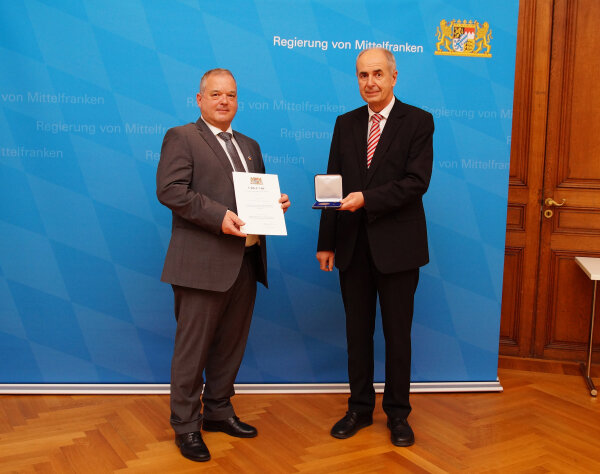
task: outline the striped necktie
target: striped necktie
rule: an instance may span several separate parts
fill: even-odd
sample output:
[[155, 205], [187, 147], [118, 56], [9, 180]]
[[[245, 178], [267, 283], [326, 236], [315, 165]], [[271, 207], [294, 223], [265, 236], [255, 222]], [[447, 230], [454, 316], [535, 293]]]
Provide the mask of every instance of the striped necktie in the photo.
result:
[[383, 117], [381, 114], [373, 114], [371, 118], [371, 125], [368, 138], [367, 147], [367, 168], [369, 168], [376, 148], [381, 135], [380, 122]]

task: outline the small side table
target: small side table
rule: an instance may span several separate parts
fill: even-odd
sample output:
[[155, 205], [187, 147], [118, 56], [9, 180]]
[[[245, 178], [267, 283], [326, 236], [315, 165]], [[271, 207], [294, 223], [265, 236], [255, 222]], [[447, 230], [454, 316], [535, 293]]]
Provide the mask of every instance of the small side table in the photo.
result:
[[587, 364], [580, 363], [580, 367], [585, 380], [591, 395], [591, 396], [596, 397], [598, 392], [592, 380], [590, 375], [592, 359], [593, 335], [595, 314], [596, 299], [597, 281], [600, 280], [600, 258], [584, 257], [575, 257], [575, 261], [592, 281], [594, 281], [590, 327]]

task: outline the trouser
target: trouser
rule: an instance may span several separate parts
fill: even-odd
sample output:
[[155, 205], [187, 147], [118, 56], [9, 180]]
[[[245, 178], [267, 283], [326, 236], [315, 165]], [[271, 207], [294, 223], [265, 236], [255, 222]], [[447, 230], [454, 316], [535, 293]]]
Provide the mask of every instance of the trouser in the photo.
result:
[[[204, 417], [213, 420], [222, 420], [236, 415], [230, 399], [234, 394], [233, 386], [244, 354], [256, 295], [256, 275], [259, 252], [253, 251], [245, 255], [237, 278], [230, 290], [219, 292], [182, 287], [173, 285], [177, 326], [171, 369], [171, 425], [177, 434], [200, 430], [203, 418], [202, 407], [204, 403]], [[204, 384], [203, 372], [207, 380]]]
[[348, 357], [348, 370], [351, 393], [348, 403], [349, 410], [365, 413], [373, 411], [375, 404], [375, 393], [373, 385], [374, 363], [373, 339], [375, 324], [377, 295], [379, 298], [385, 342], [385, 386], [383, 400], [383, 408], [388, 417], [407, 417], [411, 410], [409, 399], [411, 358], [411, 332], [414, 302], [414, 294], [418, 284], [419, 268], [388, 274], [380, 273], [373, 263], [365, 227], [361, 225], [352, 260], [348, 268], [340, 273], [340, 284], [346, 315], [346, 329]]

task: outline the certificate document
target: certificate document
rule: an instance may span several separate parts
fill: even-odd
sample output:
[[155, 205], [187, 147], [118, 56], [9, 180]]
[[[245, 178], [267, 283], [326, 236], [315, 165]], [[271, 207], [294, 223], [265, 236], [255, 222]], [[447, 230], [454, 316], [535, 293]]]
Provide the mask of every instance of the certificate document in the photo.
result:
[[238, 172], [233, 172], [233, 179], [238, 215], [246, 224], [241, 227], [241, 231], [247, 234], [264, 235], [287, 235], [283, 210], [279, 201], [281, 194], [277, 175], [269, 174]]

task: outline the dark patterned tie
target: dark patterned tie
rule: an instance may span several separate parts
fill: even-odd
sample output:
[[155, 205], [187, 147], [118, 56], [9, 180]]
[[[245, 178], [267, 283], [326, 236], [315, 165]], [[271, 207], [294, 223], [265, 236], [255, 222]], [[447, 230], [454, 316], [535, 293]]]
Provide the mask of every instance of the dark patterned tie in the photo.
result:
[[227, 132], [221, 132], [217, 135], [225, 141], [226, 149], [233, 163], [234, 171], [240, 172], [244, 172], [246, 171], [244, 167], [240, 157], [232, 141], [232, 135]]

